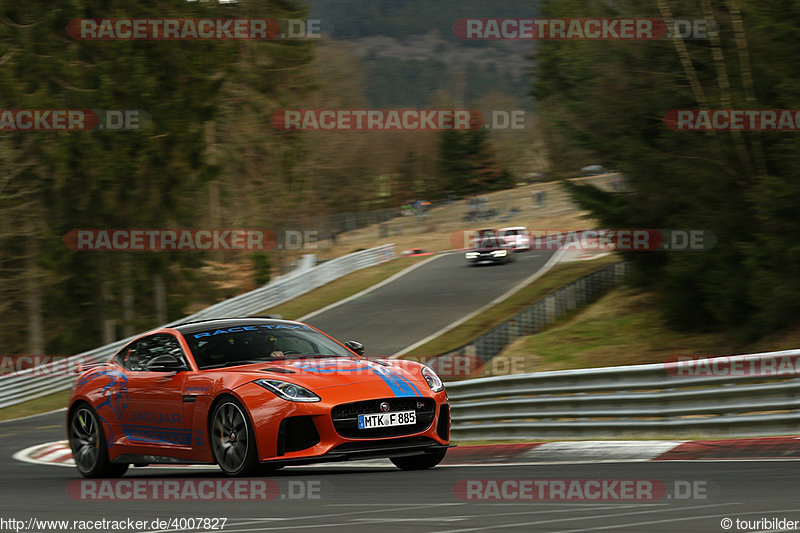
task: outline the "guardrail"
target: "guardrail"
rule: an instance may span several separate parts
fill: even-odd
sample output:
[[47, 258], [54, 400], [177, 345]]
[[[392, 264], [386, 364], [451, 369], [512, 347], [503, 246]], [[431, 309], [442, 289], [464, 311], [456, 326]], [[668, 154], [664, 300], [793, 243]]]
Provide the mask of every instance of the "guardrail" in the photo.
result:
[[395, 258], [394, 243], [354, 253], [331, 260], [314, 267], [314, 255], [303, 256], [301, 263], [294, 271], [278, 278], [263, 287], [211, 306], [172, 324], [228, 316], [244, 316], [261, 311], [297, 297], [354, 271], [381, 263]]
[[[185, 322], [216, 318], [247, 316], [295, 298], [338, 278], [361, 269], [388, 261], [395, 257], [394, 244], [389, 244], [357, 252], [314, 266], [314, 255], [305, 255], [295, 270], [274, 280], [262, 287], [211, 306], [177, 321], [171, 322], [167, 326]], [[69, 388], [76, 376], [64, 370], [76, 366], [78, 361], [85, 363], [104, 362], [134, 337], [130, 337], [108, 345], [76, 355], [65, 361], [61, 361], [7, 375], [0, 376], [0, 409], [48, 395]]]
[[487, 332], [457, 349], [447, 353], [443, 356], [464, 355], [475, 356], [486, 362], [494, 357], [510, 344], [521, 337], [539, 332], [569, 312], [595, 300], [623, 281], [628, 272], [628, 263], [619, 262], [582, 277], [554, 291], [518, 313], [508, 320], [496, 326]]
[[455, 441], [524, 439], [533, 440], [565, 438], [690, 438], [702, 436], [800, 435], [800, 350], [785, 351], [667, 363], [546, 372], [474, 379], [447, 384], [452, 410], [452, 435]]

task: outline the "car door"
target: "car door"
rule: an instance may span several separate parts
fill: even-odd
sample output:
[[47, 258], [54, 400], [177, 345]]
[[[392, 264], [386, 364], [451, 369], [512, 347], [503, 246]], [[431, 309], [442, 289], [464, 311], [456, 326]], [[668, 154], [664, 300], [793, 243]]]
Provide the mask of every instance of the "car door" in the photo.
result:
[[[125, 444], [149, 449], [166, 448], [190, 448], [192, 443], [191, 418], [185, 409], [188, 404], [184, 403], [184, 388], [189, 368], [186, 357], [178, 341], [172, 334], [158, 333], [139, 340], [118, 360], [126, 369], [128, 380], [128, 406], [120, 426]], [[147, 368], [151, 361], [160, 355], [172, 355], [185, 363], [185, 370], [158, 371]], [[154, 451], [148, 452], [143, 449], [142, 453], [157, 455]]]

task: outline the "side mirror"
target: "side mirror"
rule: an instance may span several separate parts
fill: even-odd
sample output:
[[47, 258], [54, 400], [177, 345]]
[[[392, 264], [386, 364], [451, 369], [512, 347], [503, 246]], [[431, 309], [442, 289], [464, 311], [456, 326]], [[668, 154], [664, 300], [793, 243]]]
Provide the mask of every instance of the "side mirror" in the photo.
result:
[[185, 370], [187, 366], [179, 359], [173, 355], [165, 354], [156, 357], [149, 361], [146, 367], [146, 371], [161, 372], [175, 372]]
[[364, 345], [357, 341], [351, 340], [344, 343], [345, 346], [354, 352], [359, 355], [364, 355]]

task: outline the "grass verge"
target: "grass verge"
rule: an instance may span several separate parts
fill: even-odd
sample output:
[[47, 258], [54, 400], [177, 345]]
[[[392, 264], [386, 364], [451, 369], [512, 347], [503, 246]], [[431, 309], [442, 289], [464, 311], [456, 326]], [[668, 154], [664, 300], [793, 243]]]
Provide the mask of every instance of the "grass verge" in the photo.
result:
[[47, 412], [66, 407], [69, 394], [69, 391], [61, 391], [56, 393], [16, 405], [0, 409], [0, 420], [7, 420]]
[[610, 255], [590, 261], [583, 261], [561, 264], [556, 266], [536, 280], [506, 299], [453, 329], [406, 354], [406, 356], [432, 356], [455, 350], [466, 344], [495, 326], [509, 319], [514, 315], [544, 296], [568, 283], [619, 261], [618, 257]]
[[[656, 297], [653, 293], [641, 292], [627, 286], [615, 288], [597, 301], [573, 313], [545, 331], [518, 339], [497, 356], [503, 364], [486, 363], [483, 376], [506, 374], [511, 367], [515, 373], [637, 364], [660, 363], [681, 356], [699, 357], [780, 350], [797, 347], [800, 342], [800, 327], [786, 330], [750, 344], [737, 343], [723, 333], [686, 333], [671, 329], [662, 318], [656, 306]], [[507, 361], [514, 361], [515, 365], [508, 365]]]
[[428, 257], [401, 257], [391, 261], [357, 271], [338, 279], [290, 301], [268, 309], [256, 314], [280, 314], [286, 319], [293, 320], [341, 300], [368, 288], [427, 258]]

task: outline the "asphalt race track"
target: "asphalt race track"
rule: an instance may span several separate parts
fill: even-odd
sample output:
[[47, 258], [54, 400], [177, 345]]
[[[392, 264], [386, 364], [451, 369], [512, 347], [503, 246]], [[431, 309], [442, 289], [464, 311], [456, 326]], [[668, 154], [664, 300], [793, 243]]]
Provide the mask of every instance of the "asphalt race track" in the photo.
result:
[[[11, 455], [26, 447], [65, 438], [64, 411], [0, 424], [0, 518], [25, 521], [23, 528], [0, 522], [0, 531], [88, 531], [74, 520], [167, 520], [185, 518], [225, 518], [223, 532], [294, 531], [468, 532], [477, 531], [575, 532], [580, 531], [641, 532], [726, 532], [721, 523], [726, 517], [734, 521], [729, 531], [783, 531], [763, 522], [748, 530], [737, 526], [734, 520], [785, 519], [800, 521], [800, 461], [659, 461], [582, 463], [446, 464], [425, 472], [402, 472], [385, 460], [354, 464], [335, 463], [283, 469], [247, 483], [270, 483], [272, 498], [255, 502], [240, 498], [216, 501], [187, 498], [176, 501], [125, 499], [98, 501], [80, 497], [80, 477], [72, 467], [31, 464], [15, 460]], [[371, 354], [392, 354], [482, 306], [536, 272], [550, 258], [548, 253], [525, 253], [510, 265], [467, 268], [461, 254], [442, 255], [390, 284], [308, 320], [340, 338], [362, 340]], [[643, 480], [668, 489], [657, 499], [609, 500], [538, 501], [507, 499], [500, 501], [466, 501], [463, 488], [468, 481], [485, 484], [489, 480], [590, 480]], [[209, 480], [217, 486], [230, 481], [216, 469], [160, 468], [132, 468], [123, 480], [152, 484], [183, 480], [195, 485]], [[69, 526], [28, 528], [28, 519], [69, 521]], [[180, 528], [160, 526], [125, 531], [210, 531], [201, 527]], [[677, 487], [700, 487], [677, 494]], [[93, 530], [112, 531], [94, 526]]]
[[[590, 531], [661, 532], [723, 532], [720, 522], [725, 518], [748, 520], [783, 518], [800, 521], [798, 478], [800, 463], [793, 461], [730, 462], [636, 462], [628, 463], [477, 465], [443, 466], [424, 472], [401, 472], [387, 462], [365, 467], [334, 465], [287, 468], [266, 478], [280, 487], [280, 495], [269, 501], [83, 501], [67, 495], [68, 484], [79, 478], [72, 468], [21, 463], [10, 456], [26, 445], [62, 438], [63, 412], [0, 424], [0, 465], [2, 493], [0, 516], [25, 520], [32, 517], [43, 520], [147, 520], [186, 517], [228, 518], [223, 531], [344, 531], [431, 532], [504, 531], [564, 532]], [[678, 483], [702, 484], [704, 490], [686, 499], [662, 498], [657, 501], [568, 501], [546, 502], [516, 501], [462, 501], [453, 490], [459, 480], [485, 480], [489, 479], [628, 479], [661, 481], [668, 487]], [[133, 469], [124, 479], [163, 481], [179, 479], [227, 481], [217, 470], [183, 470], [176, 468]], [[306, 490], [315, 492], [311, 500], [300, 493]], [[750, 531], [773, 531], [763, 527]]]
[[534, 251], [518, 253], [514, 262], [498, 265], [485, 264], [473, 267], [468, 266], [462, 253], [452, 253], [439, 256], [407, 274], [360, 297], [304, 320], [341, 340], [358, 340], [364, 344], [368, 355], [386, 356], [392, 355], [489, 303], [538, 271], [551, 256], [552, 252]]

